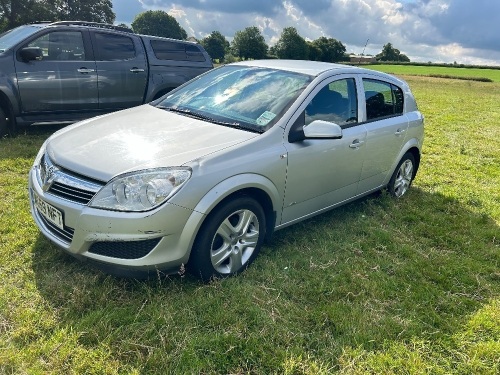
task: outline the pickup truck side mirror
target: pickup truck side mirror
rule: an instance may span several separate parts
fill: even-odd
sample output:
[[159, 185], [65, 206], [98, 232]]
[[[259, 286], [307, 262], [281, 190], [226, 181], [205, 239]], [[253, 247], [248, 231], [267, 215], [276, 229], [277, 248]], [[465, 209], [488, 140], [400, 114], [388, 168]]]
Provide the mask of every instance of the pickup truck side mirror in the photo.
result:
[[26, 47], [22, 49], [21, 48], [20, 55], [23, 61], [27, 62], [35, 60], [39, 61], [43, 59], [43, 52], [41, 48], [37, 47]]
[[316, 120], [303, 127], [303, 131], [306, 139], [341, 139], [343, 135], [341, 127], [337, 124], [331, 122], [320, 120]]

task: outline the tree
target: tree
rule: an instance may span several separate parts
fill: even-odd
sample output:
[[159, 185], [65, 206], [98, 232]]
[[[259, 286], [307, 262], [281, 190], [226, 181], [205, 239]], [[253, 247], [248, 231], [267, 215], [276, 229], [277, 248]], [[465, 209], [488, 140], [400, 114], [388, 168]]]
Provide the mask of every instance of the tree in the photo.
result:
[[111, 0], [2, 0], [0, 3], [0, 28], [4, 31], [26, 23], [41, 21], [66, 20], [76, 20], [93, 22], [114, 23], [115, 15], [112, 9], [112, 4]]
[[138, 33], [163, 37], [167, 37], [175, 39], [185, 40], [187, 37], [186, 31], [182, 28], [174, 17], [165, 12], [160, 10], [154, 11], [150, 10], [137, 15], [131, 25], [133, 30]]
[[212, 59], [217, 59], [222, 62], [226, 53], [229, 49], [230, 45], [224, 36], [218, 31], [213, 31], [210, 35], [202, 39], [200, 44], [203, 46]]
[[344, 55], [346, 51], [346, 47], [339, 41], [333, 38], [320, 37], [309, 44], [313, 47], [310, 50], [309, 58], [316, 61], [333, 62], [337, 62], [342, 61]]
[[377, 60], [384, 61], [393, 61], [410, 62], [410, 60], [406, 55], [401, 53], [398, 49], [394, 48], [391, 43], [388, 43], [384, 45], [382, 50], [380, 54], [376, 55]]
[[24, 24], [36, 21], [45, 20], [53, 20], [56, 10], [55, 1], [23, 0], [4, 0], [0, 2], [0, 28], [2, 32]]
[[59, 0], [58, 12], [59, 17], [58, 18], [62, 20], [77, 20], [93, 22], [107, 23], [112, 24], [115, 19], [115, 15], [112, 9], [112, 0]]
[[265, 58], [268, 48], [264, 38], [259, 29], [255, 26], [251, 27], [248, 27], [243, 30], [237, 31], [233, 39], [232, 45], [233, 53], [237, 56], [242, 58], [259, 59]]
[[283, 29], [283, 30], [279, 40], [276, 44], [275, 48], [276, 54], [280, 59], [308, 59], [309, 53], [308, 49], [308, 45], [304, 38], [299, 35], [295, 27], [287, 27]]

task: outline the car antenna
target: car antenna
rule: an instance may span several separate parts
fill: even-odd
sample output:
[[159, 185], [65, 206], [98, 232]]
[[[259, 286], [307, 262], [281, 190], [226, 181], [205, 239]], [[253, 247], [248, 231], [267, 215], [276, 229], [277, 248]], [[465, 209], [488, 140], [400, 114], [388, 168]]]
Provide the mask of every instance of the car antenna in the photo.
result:
[[369, 38], [368, 38], [363, 49], [361, 56], [358, 60], [358, 67], [361, 63], [361, 57], [364, 56], [364, 53], [367, 45], [369, 41]]

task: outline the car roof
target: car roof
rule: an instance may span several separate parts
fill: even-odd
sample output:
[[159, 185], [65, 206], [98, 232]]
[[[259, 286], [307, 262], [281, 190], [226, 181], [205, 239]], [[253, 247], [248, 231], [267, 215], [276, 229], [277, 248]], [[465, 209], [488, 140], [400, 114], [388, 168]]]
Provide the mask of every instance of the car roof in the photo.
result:
[[272, 60], [259, 60], [243, 61], [232, 64], [233, 65], [241, 65], [285, 70], [298, 73], [307, 74], [313, 76], [317, 76], [328, 71], [336, 71], [337, 73], [372, 72], [365, 69], [350, 66], [346, 65], [315, 61], [297, 60], [286, 60], [274, 59]]

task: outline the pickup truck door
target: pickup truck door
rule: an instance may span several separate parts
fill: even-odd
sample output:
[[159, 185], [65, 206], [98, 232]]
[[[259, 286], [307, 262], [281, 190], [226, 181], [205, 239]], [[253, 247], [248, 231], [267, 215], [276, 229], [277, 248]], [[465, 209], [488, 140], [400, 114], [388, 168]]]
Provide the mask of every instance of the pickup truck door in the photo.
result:
[[148, 67], [144, 49], [140, 38], [132, 34], [116, 33], [102, 31], [91, 31], [91, 35], [96, 61], [98, 80], [99, 104], [99, 109], [116, 109], [132, 107], [143, 103], [146, 88], [148, 72]]
[[[98, 109], [97, 76], [95, 62], [93, 58], [88, 30], [68, 30], [50, 31], [36, 37], [20, 47], [15, 56], [15, 64], [22, 109], [22, 113], [76, 111]], [[42, 60], [23, 61], [18, 51], [25, 47], [37, 47], [42, 50], [43, 56]]]

